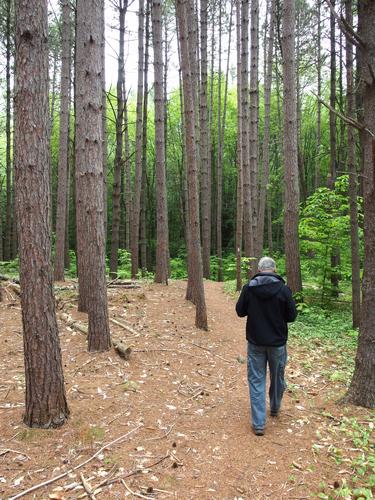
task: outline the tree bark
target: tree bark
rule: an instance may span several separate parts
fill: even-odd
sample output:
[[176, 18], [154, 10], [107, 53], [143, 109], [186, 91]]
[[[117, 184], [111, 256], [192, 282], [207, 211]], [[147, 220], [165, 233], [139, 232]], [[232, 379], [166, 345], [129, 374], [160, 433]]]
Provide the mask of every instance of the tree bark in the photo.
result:
[[47, 3], [34, 0], [18, 0], [16, 4], [16, 62], [15, 99], [15, 167], [16, 205], [19, 236], [21, 300], [24, 340], [24, 351], [26, 395], [24, 421], [27, 426], [48, 428], [61, 426], [66, 420], [69, 414], [66, 398], [52, 284], [50, 207], [49, 142], [48, 62], [48, 22]]
[[61, 81], [60, 116], [58, 171], [57, 203], [56, 220], [56, 239], [55, 250], [54, 279], [58, 281], [64, 281], [64, 269], [65, 253], [67, 208], [68, 178], [69, 144], [69, 126], [70, 86], [71, 51], [70, 34], [71, 27], [70, 18], [71, 14], [69, 0], [61, 0], [62, 16], [62, 48]]
[[[331, 54], [330, 65], [330, 102], [331, 110], [329, 115], [330, 137], [330, 173], [327, 184], [330, 189], [334, 189], [336, 179], [337, 165], [337, 151], [336, 128], [336, 115], [334, 112], [336, 105], [336, 51], [335, 28], [335, 18], [332, 12], [330, 14], [330, 50]], [[333, 248], [331, 255], [331, 277], [332, 296], [338, 297], [339, 275], [336, 269], [340, 261], [339, 252], [339, 248]], [[334, 8], [336, 0], [331, 0], [332, 7]]]
[[140, 265], [143, 276], [147, 268], [147, 222], [146, 217], [148, 197], [147, 192], [147, 151], [148, 129], [148, 76], [149, 56], [150, 34], [150, 20], [151, 0], [146, 0], [146, 7], [145, 30], [145, 43], [144, 66], [144, 79], [143, 102], [142, 138], [142, 170], [141, 193], [140, 218], [140, 234], [139, 238], [140, 256]]
[[[237, 107], [238, 111], [237, 118], [237, 188], [236, 211], [236, 288], [239, 292], [242, 288], [242, 268], [241, 264], [242, 254], [242, 238], [243, 216], [243, 186], [242, 163], [242, 120], [241, 91], [241, 78], [237, 77]], [[241, 66], [241, 0], [236, 0], [236, 26], [237, 48], [237, 75], [241, 75], [242, 71]]]
[[[319, 99], [317, 102], [317, 137], [315, 170], [314, 183], [314, 188], [315, 190], [319, 187], [320, 183], [320, 173], [321, 151], [321, 102]], [[321, 94], [321, 67], [322, 63], [321, 52], [321, 30], [322, 32], [321, 23], [321, 0], [317, 0], [317, 92], [319, 97]]]
[[265, 215], [266, 199], [270, 198], [269, 189], [269, 160], [270, 152], [269, 148], [270, 144], [270, 116], [271, 102], [272, 72], [273, 50], [274, 40], [275, 6], [275, 0], [269, 0], [268, 6], [270, 14], [267, 48], [265, 52], [264, 92], [264, 124], [263, 147], [263, 167], [260, 192], [260, 196], [257, 233], [257, 257], [260, 258], [263, 251], [264, 235]]
[[12, 216], [11, 212], [12, 208], [12, 197], [11, 178], [12, 174], [11, 151], [11, 0], [7, 0], [6, 23], [6, 213], [4, 237], [0, 234], [3, 245], [2, 249], [1, 260], [11, 260], [12, 223]]
[[184, 102], [185, 130], [185, 136], [187, 163], [188, 191], [189, 219], [189, 229], [191, 241], [190, 246], [191, 250], [190, 273], [193, 292], [196, 308], [196, 316], [195, 321], [196, 327], [207, 330], [207, 316], [204, 292], [202, 263], [201, 256], [199, 215], [199, 206], [197, 184], [196, 137], [194, 95], [195, 90], [193, 78], [194, 72], [194, 61], [190, 61], [193, 52], [189, 50], [189, 41], [187, 36], [188, 32], [187, 26], [191, 23], [191, 17], [186, 0], [177, 0], [176, 12], [179, 28], [179, 42], [181, 54], [181, 65], [183, 82]]
[[156, 188], [157, 208], [156, 206], [157, 224], [156, 263], [155, 282], [160, 283], [168, 283], [168, 262], [169, 258], [168, 239], [168, 221], [165, 162], [165, 128], [164, 101], [163, 72], [164, 68], [163, 59], [162, 32], [162, 11], [161, 0], [153, 0], [152, 7], [152, 24], [154, 56], [154, 73], [155, 77], [154, 90], [155, 114], [155, 142], [156, 148], [155, 152]]
[[116, 147], [114, 163], [114, 172], [112, 202], [112, 227], [111, 244], [110, 267], [110, 274], [112, 278], [117, 278], [120, 224], [121, 208], [121, 173], [123, 162], [123, 128], [124, 106], [124, 97], [123, 93], [125, 76], [124, 61], [124, 47], [125, 25], [125, 18], [127, 7], [127, 0], [120, 0], [117, 5], [119, 16], [119, 47], [118, 64], [117, 89], [116, 141]]
[[139, 236], [140, 214], [141, 197], [142, 175], [142, 116], [143, 94], [143, 77], [144, 55], [144, 0], [139, 0], [139, 11], [138, 15], [139, 19], [138, 36], [138, 83], [137, 94], [136, 117], [136, 145], [135, 162], [134, 191], [132, 214], [131, 233], [131, 274], [133, 279], [136, 277], [139, 266]]
[[128, 97], [126, 93], [126, 82], [124, 82], [124, 128], [125, 150], [125, 218], [125, 248], [130, 251], [130, 242], [131, 220], [132, 197], [131, 186], [131, 173], [130, 150], [129, 132], [128, 115]]
[[103, 164], [103, 119], [102, 114], [103, 98], [102, 75], [103, 68], [102, 47], [103, 6], [102, 1], [77, 0], [77, 45], [76, 120], [77, 127], [76, 148], [76, 203], [79, 263], [79, 293], [85, 294], [84, 304], [86, 305], [88, 314], [88, 351], [104, 351], [109, 349], [111, 344], [110, 337], [108, 314], [105, 267], [104, 199]]
[[208, 82], [207, 76], [208, 68], [207, 43], [207, 33], [208, 29], [207, 12], [208, 7], [207, 0], [201, 0], [200, 7], [200, 37], [201, 63], [200, 67], [201, 71], [200, 92], [200, 162], [201, 184], [201, 193], [202, 245], [203, 275], [207, 280], [210, 276], [210, 261], [211, 239], [211, 228], [210, 213], [211, 209], [209, 177], [209, 164], [208, 139], [209, 135], [208, 130], [209, 125], [208, 120], [207, 94]]
[[[258, 40], [259, 32], [259, 0], [251, 0], [251, 25], [250, 29], [251, 47], [250, 76], [250, 111], [249, 122], [250, 126], [249, 131], [249, 153], [251, 208], [251, 232], [253, 253], [253, 257], [259, 258], [259, 244], [257, 241], [258, 207], [259, 201], [258, 178], [258, 122], [259, 118], [258, 105], [259, 99], [258, 76], [259, 46]], [[253, 260], [251, 265], [252, 273], [255, 274], [257, 270], [257, 260]]]
[[[357, 328], [360, 323], [360, 302], [361, 298], [360, 291], [360, 261], [359, 244], [358, 225], [357, 180], [356, 157], [356, 148], [355, 131], [352, 127], [348, 126], [347, 130], [348, 152], [349, 193], [350, 216], [351, 238], [351, 250], [352, 256], [351, 260], [352, 272], [352, 316], [353, 328]], [[355, 110], [355, 100], [353, 70], [353, 46], [350, 40], [346, 38], [346, 70], [347, 92], [347, 117], [356, 119]], [[353, 26], [352, 0], [345, 0], [345, 11], [346, 21], [349, 26]]]
[[286, 266], [288, 285], [294, 293], [302, 291], [298, 232], [299, 214], [299, 194], [298, 161], [297, 118], [296, 68], [295, 63], [295, 0], [285, 0], [282, 33], [283, 72], [284, 94], [284, 170], [285, 204], [284, 229]]
[[243, 205], [244, 215], [244, 248], [246, 257], [253, 257], [252, 213], [249, 154], [249, 114], [248, 110], [249, 106], [248, 61], [248, 37], [249, 15], [249, 0], [242, 0], [241, 18], [241, 96], [242, 118], [242, 162], [243, 184], [243, 191], [244, 201]]
[[221, 91], [222, 83], [222, 71], [221, 67], [222, 51], [222, 1], [219, 0], [218, 11], [219, 18], [218, 23], [219, 27], [218, 40], [218, 71], [217, 104], [217, 159], [216, 182], [216, 253], [218, 260], [218, 274], [217, 278], [219, 282], [223, 281], [222, 256], [222, 200], [223, 178], [223, 171], [222, 158], [223, 154], [222, 137], [222, 95]]
[[361, 47], [361, 79], [363, 83], [364, 125], [367, 132], [363, 135], [364, 157], [364, 173], [366, 181], [364, 185], [364, 244], [365, 248], [364, 261], [364, 271], [362, 288], [363, 298], [361, 313], [360, 331], [359, 335], [354, 374], [348, 392], [348, 400], [357, 405], [370, 408], [375, 408], [375, 310], [374, 306], [375, 296], [375, 255], [374, 251], [375, 241], [375, 136], [375, 32], [373, 28], [375, 23], [375, 3], [364, 0], [359, 0], [358, 5], [359, 9], [358, 14], [359, 35], [363, 43]]

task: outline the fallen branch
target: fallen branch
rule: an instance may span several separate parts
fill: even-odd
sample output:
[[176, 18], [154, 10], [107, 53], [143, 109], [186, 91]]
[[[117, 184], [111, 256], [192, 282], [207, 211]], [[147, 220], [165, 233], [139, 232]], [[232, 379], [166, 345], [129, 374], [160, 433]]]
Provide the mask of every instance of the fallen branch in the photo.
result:
[[0, 456], [2, 456], [8, 453], [14, 453], [25, 456], [27, 459], [31, 460], [31, 458], [25, 453], [17, 450], [9, 449], [3, 449], [1, 450], [0, 451]]
[[[94, 488], [93, 495], [95, 495], [101, 492], [102, 491], [102, 487], [107, 485], [109, 481], [113, 478], [114, 475], [117, 471], [117, 466], [115, 465], [109, 473], [107, 477], [96, 486]], [[81, 495], [77, 497], [77, 499], [81, 499], [86, 497], [88, 495], [87, 492], [86, 492]]]
[[95, 500], [96, 500], [95, 497], [94, 493], [92, 490], [91, 486], [85, 478], [84, 477], [82, 472], [80, 475], [80, 477], [83, 487], [85, 490], [90, 499]]
[[114, 440], [100, 448], [95, 454], [88, 459], [74, 467], [65, 472], [46, 481], [38, 484], [10, 498], [9, 500], [15, 500], [24, 496], [44, 486], [46, 486], [58, 480], [63, 478], [92, 461], [106, 449], [110, 447], [124, 439], [136, 431], [144, 425], [139, 423], [139, 425], [127, 433]]
[[86, 335], [88, 334], [88, 327], [79, 322], [75, 320], [69, 315], [67, 313], [63, 313], [60, 315], [60, 319], [61, 319], [70, 327]]
[[126, 330], [135, 336], [139, 336], [141, 334], [129, 326], [112, 318], [109, 318], [109, 321], [114, 324]]
[[107, 284], [107, 288], [115, 288], [132, 289], [137, 289], [142, 287], [138, 284], [127, 284], [115, 283], [113, 284]]
[[122, 484], [124, 485], [128, 492], [135, 496], [148, 500], [152, 500], [155, 498], [153, 497], [145, 496], [139, 493], [137, 493], [133, 491], [129, 488], [124, 480], [125, 479], [121, 479]]

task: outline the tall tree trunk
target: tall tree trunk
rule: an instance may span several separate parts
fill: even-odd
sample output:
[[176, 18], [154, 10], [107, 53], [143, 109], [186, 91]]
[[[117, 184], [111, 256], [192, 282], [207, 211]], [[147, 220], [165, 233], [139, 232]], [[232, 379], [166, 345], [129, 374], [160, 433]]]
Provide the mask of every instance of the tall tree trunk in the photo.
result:
[[67, 208], [68, 178], [69, 144], [69, 129], [70, 83], [71, 50], [70, 37], [71, 24], [70, 19], [70, 7], [69, 0], [61, 0], [62, 16], [62, 53], [61, 76], [60, 120], [58, 170], [57, 204], [56, 221], [56, 236], [54, 272], [54, 279], [60, 281], [64, 281], [64, 269], [65, 253]]
[[124, 120], [125, 154], [125, 221], [125, 248], [130, 251], [130, 242], [131, 220], [132, 197], [131, 186], [131, 173], [130, 150], [129, 134], [128, 115], [128, 97], [126, 93], [126, 85], [124, 81], [124, 97], [125, 101], [124, 106]]
[[[335, 16], [331, 11], [330, 16], [330, 51], [331, 55], [330, 64], [330, 102], [331, 110], [329, 114], [330, 136], [330, 173], [327, 184], [330, 189], [334, 189], [336, 179], [337, 165], [337, 151], [336, 128], [336, 115], [334, 111], [336, 106], [336, 51], [335, 28]], [[331, 257], [331, 278], [332, 296], [338, 297], [339, 277], [337, 270], [340, 260], [338, 248], [332, 248]], [[334, 9], [336, 0], [331, 0], [331, 3]]]
[[[317, 124], [316, 147], [315, 174], [314, 179], [314, 191], [318, 188], [320, 184], [320, 178], [321, 146], [321, 102], [319, 99], [317, 102]], [[317, 0], [317, 90], [318, 96], [321, 96], [321, 68], [322, 64], [321, 51], [321, 30], [322, 32], [321, 23], [321, 0]]]
[[139, 11], [138, 15], [139, 19], [138, 36], [138, 83], [137, 94], [136, 117], [136, 142], [135, 165], [134, 188], [134, 192], [132, 213], [131, 234], [131, 272], [132, 278], [135, 278], [139, 267], [139, 236], [140, 214], [142, 179], [142, 115], [143, 93], [143, 77], [144, 55], [144, 0], [139, 0]]
[[[352, 316], [353, 328], [358, 327], [360, 322], [360, 265], [359, 242], [358, 227], [357, 180], [356, 157], [356, 147], [355, 132], [353, 128], [348, 126], [347, 130], [348, 152], [349, 193], [351, 240], [351, 245], [352, 287]], [[355, 100], [353, 70], [353, 46], [350, 40], [346, 38], [346, 70], [347, 92], [347, 116], [355, 121]], [[353, 26], [352, 0], [345, 0], [345, 13], [346, 21], [349, 26]]]
[[285, 0], [282, 33], [283, 71], [284, 95], [284, 170], [285, 204], [284, 229], [286, 265], [288, 284], [293, 293], [300, 292], [302, 288], [298, 232], [299, 214], [299, 190], [298, 167], [297, 112], [296, 72], [295, 59], [295, 0]]
[[200, 105], [200, 162], [201, 184], [202, 247], [203, 273], [204, 277], [208, 279], [210, 275], [211, 222], [210, 220], [211, 202], [209, 179], [209, 145], [208, 140], [209, 136], [208, 129], [209, 125], [208, 120], [207, 95], [208, 81], [207, 77], [208, 67], [207, 44], [207, 29], [208, 25], [207, 16], [207, 8], [208, 10], [207, 0], [201, 0], [200, 7], [200, 23], [201, 27], [200, 32], [201, 41], [200, 45], [201, 53], [201, 58]]
[[2, 238], [2, 234], [0, 234], [4, 248], [2, 248], [1, 260], [11, 260], [12, 221], [12, 217], [11, 213], [12, 207], [12, 197], [11, 178], [12, 174], [11, 151], [11, 30], [10, 26], [11, 18], [11, 0], [7, 0], [6, 39], [6, 215], [5, 224], [4, 239]]
[[114, 163], [114, 172], [112, 202], [112, 227], [111, 244], [110, 267], [110, 274], [112, 278], [117, 278], [119, 240], [121, 208], [120, 204], [121, 200], [121, 174], [123, 162], [123, 127], [124, 105], [124, 98], [123, 94], [125, 73], [124, 66], [124, 46], [125, 24], [125, 16], [127, 8], [127, 0], [119, 0], [117, 6], [119, 14], [119, 46], [118, 65], [117, 88], [117, 104], [116, 127], [116, 147]]
[[375, 408], [375, 310], [374, 306], [375, 296], [375, 255], [374, 251], [375, 241], [375, 144], [374, 136], [375, 132], [375, 32], [373, 28], [375, 24], [375, 3], [364, 0], [359, 0], [358, 5], [359, 9], [358, 14], [359, 35], [362, 41], [361, 50], [361, 78], [363, 83], [364, 125], [366, 133], [363, 137], [364, 153], [364, 173], [366, 181], [364, 185], [364, 243], [365, 247], [364, 264], [364, 271], [362, 289], [363, 297], [359, 338], [353, 377], [348, 392], [348, 400], [357, 405], [371, 408]]
[[77, 0], [77, 20], [76, 119], [77, 132], [76, 143], [76, 203], [79, 262], [79, 292], [85, 294], [84, 304], [86, 305], [88, 314], [88, 351], [104, 351], [109, 349], [111, 344], [109, 328], [105, 266], [105, 253], [103, 175], [103, 130], [102, 107], [103, 99], [102, 74], [103, 68], [102, 64], [103, 8], [102, 0], [94, 3], [90, 0]]
[[274, 35], [275, 11], [275, 0], [269, 0], [268, 7], [270, 14], [267, 48], [265, 52], [264, 90], [264, 125], [263, 148], [263, 167], [260, 192], [260, 196], [257, 233], [257, 257], [260, 257], [263, 251], [265, 215], [266, 199], [270, 198], [269, 189], [269, 177], [270, 135], [270, 118], [271, 98], [272, 76], [272, 65], [273, 57]]
[[[241, 78], [237, 77], [237, 107], [238, 111], [237, 118], [237, 188], [236, 211], [236, 285], [237, 292], [242, 289], [242, 268], [241, 264], [242, 252], [242, 238], [243, 216], [243, 186], [242, 163], [242, 117], [241, 94]], [[241, 0], [236, 0], [236, 19], [237, 65], [237, 75], [242, 75], [241, 62]]]
[[107, 218], [107, 168], [107, 118], [107, 103], [106, 88], [105, 65], [105, 7], [104, 9], [105, 0], [99, 0], [101, 3], [101, 8], [102, 12], [101, 17], [101, 47], [102, 69], [101, 75], [102, 79], [101, 86], [102, 84], [102, 153], [103, 175], [103, 214], [104, 224], [104, 249], [106, 254], [107, 230], [108, 223]]
[[142, 170], [141, 195], [140, 218], [140, 239], [139, 243], [140, 249], [140, 262], [143, 276], [148, 266], [147, 263], [147, 222], [146, 218], [147, 206], [147, 159], [148, 121], [148, 70], [149, 62], [150, 28], [150, 20], [151, 0], [146, 0], [146, 7], [145, 32], [145, 48], [144, 71], [143, 109], [142, 132]]
[[[258, 44], [259, 28], [259, 0], [251, 0], [251, 25], [250, 29], [251, 47], [250, 76], [250, 114], [249, 121], [250, 125], [249, 134], [249, 148], [250, 175], [251, 209], [251, 232], [253, 253], [252, 257], [259, 258], [259, 245], [257, 241], [258, 205], [259, 201], [258, 182], [258, 106], [259, 99], [258, 80], [259, 42]], [[257, 260], [253, 260], [251, 267], [254, 275], [257, 268]]]
[[51, 95], [50, 121], [50, 124], [49, 133], [51, 137], [51, 135], [53, 131], [55, 115], [56, 97], [56, 87], [57, 67], [58, 57], [57, 50], [53, 49], [52, 52], [53, 63], [52, 72], [52, 79], [50, 91]]
[[194, 61], [191, 61], [192, 52], [189, 48], [188, 30], [187, 26], [191, 24], [191, 17], [186, 0], [177, 0], [176, 11], [179, 28], [179, 42], [181, 54], [181, 65], [183, 81], [185, 124], [186, 129], [185, 133], [187, 164], [189, 211], [189, 229], [191, 241], [190, 245], [191, 249], [190, 273], [193, 290], [193, 295], [196, 307], [196, 314], [195, 323], [197, 328], [207, 329], [207, 317], [203, 281], [203, 275], [201, 255], [199, 213], [199, 205], [197, 185], [197, 173], [195, 111], [194, 101], [195, 83], [193, 80], [194, 70]]
[[168, 283], [168, 262], [169, 258], [168, 239], [168, 220], [167, 201], [166, 182], [165, 159], [165, 125], [164, 120], [165, 118], [163, 105], [164, 101], [163, 74], [162, 20], [162, 13], [161, 0], [153, 0], [152, 9], [152, 22], [154, 57], [154, 73], [155, 77], [154, 90], [155, 112], [155, 139], [156, 151], [155, 149], [156, 188], [157, 208], [156, 206], [157, 224], [156, 263], [155, 282], [160, 283]]
[[15, 155], [16, 208], [19, 233], [21, 300], [24, 341], [24, 351], [26, 395], [24, 421], [27, 426], [48, 428], [62, 426], [69, 414], [66, 398], [52, 284], [50, 211], [49, 138], [48, 69], [48, 22], [47, 3], [34, 0], [21, 0], [16, 2], [16, 44]]
[[243, 191], [244, 201], [243, 205], [244, 215], [244, 248], [246, 257], [253, 257], [252, 213], [252, 206], [250, 176], [249, 151], [249, 114], [248, 110], [249, 106], [248, 61], [248, 41], [249, 11], [249, 0], [242, 0], [241, 18], [241, 96], [242, 118], [242, 162], [243, 184]]
[[222, 158], [223, 154], [222, 137], [222, 96], [221, 98], [222, 76], [221, 62], [222, 56], [222, 1], [219, 0], [218, 11], [219, 9], [219, 18], [218, 22], [219, 26], [218, 41], [218, 84], [217, 97], [218, 101], [217, 108], [217, 123], [218, 127], [217, 134], [217, 159], [216, 182], [216, 252], [218, 260], [218, 281], [223, 281], [222, 256], [222, 206], [223, 172]]

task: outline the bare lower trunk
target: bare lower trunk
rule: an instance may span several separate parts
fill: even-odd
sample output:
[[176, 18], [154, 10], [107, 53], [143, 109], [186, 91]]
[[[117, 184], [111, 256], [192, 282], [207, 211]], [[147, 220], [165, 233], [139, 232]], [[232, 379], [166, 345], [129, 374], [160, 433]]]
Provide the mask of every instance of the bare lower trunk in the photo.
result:
[[148, 198], [147, 191], [147, 150], [148, 128], [148, 77], [149, 55], [150, 23], [150, 12], [151, 0], [147, 0], [146, 5], [145, 34], [145, 46], [144, 69], [143, 111], [142, 128], [142, 171], [141, 194], [140, 217], [140, 232], [139, 236], [140, 258], [140, 265], [143, 276], [148, 266], [147, 263], [147, 217], [146, 217]]
[[62, 56], [61, 79], [60, 121], [59, 142], [58, 177], [57, 200], [56, 225], [56, 245], [54, 269], [54, 280], [64, 280], [65, 245], [66, 239], [67, 202], [68, 186], [68, 172], [69, 150], [69, 122], [70, 116], [69, 112], [70, 102], [70, 81], [71, 53], [70, 32], [71, 28], [70, 17], [70, 6], [68, 0], [62, 1]]
[[10, 48], [11, 42], [11, 0], [7, 0], [6, 38], [6, 213], [4, 237], [0, 233], [1, 243], [0, 245], [2, 250], [1, 255], [1, 260], [11, 260], [12, 221], [11, 213], [12, 205], [12, 196], [11, 179], [12, 173], [11, 150], [11, 46]]
[[155, 282], [168, 284], [168, 261], [169, 257], [168, 242], [168, 223], [167, 200], [166, 184], [165, 161], [165, 147], [164, 143], [165, 139], [164, 113], [163, 62], [162, 31], [162, 9], [160, 0], [153, 0], [152, 9], [152, 17], [154, 60], [155, 88], [154, 92], [155, 106], [155, 131], [156, 159], [155, 163], [156, 177], [156, 189], [157, 207], [156, 211], [157, 219], [157, 236], [156, 263]]
[[285, 203], [284, 230], [286, 265], [288, 284], [293, 293], [300, 292], [302, 288], [298, 232], [299, 214], [299, 194], [298, 161], [297, 118], [297, 105], [294, 31], [295, 27], [295, 0], [285, 0], [284, 5], [283, 28], [283, 70], [284, 92], [284, 169]]
[[[349, 126], [347, 131], [348, 151], [349, 193], [351, 239], [351, 249], [352, 257], [351, 261], [352, 267], [352, 319], [354, 328], [358, 327], [360, 322], [360, 258], [359, 247], [358, 224], [357, 181], [356, 158], [356, 151], [355, 130]], [[347, 99], [347, 116], [355, 120], [355, 101], [353, 71], [353, 46], [347, 38], [346, 43], [346, 61]], [[353, 26], [352, 0], [346, 0], [345, 4], [346, 16], [346, 20], [349, 26]]]
[[76, 116], [77, 131], [76, 142], [76, 202], [79, 262], [79, 290], [86, 295], [86, 302], [88, 317], [88, 351], [103, 351], [111, 348], [108, 315], [105, 265], [104, 203], [103, 160], [102, 81], [102, 24], [103, 6], [101, 0], [94, 4], [89, 0], [77, 0], [77, 51]]
[[187, 35], [188, 31], [187, 27], [191, 22], [186, 0], [177, 0], [177, 16], [179, 27], [179, 42], [181, 53], [181, 65], [183, 81], [184, 100], [185, 134], [188, 176], [189, 220], [189, 225], [191, 254], [190, 269], [193, 292], [196, 308], [196, 318], [195, 323], [198, 328], [207, 329], [207, 316], [203, 283], [203, 274], [201, 256], [199, 214], [199, 206], [197, 184], [197, 162], [196, 157], [194, 92], [195, 88], [193, 78], [194, 61], [191, 61], [192, 53], [189, 49], [189, 44]]
[[125, 17], [127, 6], [127, 0], [119, 0], [118, 8], [119, 12], [119, 48], [118, 65], [117, 88], [117, 104], [116, 127], [116, 148], [114, 164], [112, 204], [112, 225], [111, 244], [110, 267], [110, 273], [112, 278], [117, 278], [119, 240], [121, 207], [120, 205], [121, 199], [121, 174], [123, 162], [123, 127], [124, 105], [124, 98], [123, 94], [125, 73], [124, 66], [124, 46], [125, 24]]
[[201, 50], [201, 58], [200, 105], [200, 150], [201, 194], [202, 240], [203, 253], [202, 257], [203, 263], [203, 274], [205, 278], [210, 278], [210, 249], [211, 245], [210, 238], [210, 195], [209, 197], [210, 186], [208, 182], [209, 163], [208, 144], [208, 139], [209, 135], [208, 130], [209, 125], [208, 121], [207, 92], [208, 81], [207, 76], [208, 67], [207, 52], [207, 0], [201, 0], [201, 14], [200, 16], [201, 28], [200, 32], [201, 40], [200, 46]]
[[[242, 271], [241, 267], [242, 249], [242, 237], [243, 215], [243, 189], [242, 166], [242, 145], [241, 141], [242, 137], [241, 129], [242, 125], [241, 89], [241, 79], [237, 77], [237, 106], [238, 110], [237, 121], [237, 191], [236, 214], [236, 243], [235, 247], [236, 257], [236, 288], [239, 292], [242, 288]], [[236, 26], [237, 48], [237, 75], [241, 75], [241, 0], [236, 0]]]
[[249, 128], [248, 97], [249, 93], [248, 76], [248, 46], [249, 4], [249, 0], [242, 0], [241, 41], [241, 96], [242, 118], [242, 163], [243, 185], [243, 193], [244, 201], [243, 205], [244, 215], [244, 248], [246, 257], [253, 257], [252, 213], [249, 155]]
[[16, 92], [15, 109], [15, 167], [16, 205], [19, 236], [21, 300], [24, 341], [25, 379], [26, 393], [24, 423], [31, 427], [57, 427], [63, 425], [69, 414], [66, 399], [52, 284], [50, 212], [49, 137], [48, 69], [48, 24], [47, 3], [34, 0], [16, 2], [16, 73], [15, 88]]
[[270, 0], [269, 5], [270, 16], [269, 21], [269, 30], [266, 57], [264, 77], [264, 125], [263, 148], [263, 167], [260, 192], [259, 214], [258, 215], [257, 239], [258, 243], [257, 248], [257, 258], [261, 256], [263, 251], [264, 235], [265, 216], [266, 200], [270, 198], [269, 189], [269, 167], [270, 145], [270, 118], [271, 98], [272, 76], [272, 70], [274, 35], [274, 28], [275, 0]]
[[[259, 0], [251, 0], [251, 26], [250, 30], [251, 36], [251, 51], [250, 74], [250, 111], [249, 122], [250, 126], [249, 131], [249, 156], [251, 204], [251, 232], [253, 253], [252, 256], [258, 259], [260, 255], [257, 255], [259, 246], [257, 239], [258, 209], [259, 198], [258, 183], [258, 105], [259, 98], [258, 85], [258, 73], [259, 45], [258, 41], [259, 23]], [[252, 273], [255, 274], [257, 267], [257, 260], [253, 260], [251, 265]]]
[[131, 273], [133, 278], [135, 278], [139, 267], [139, 235], [140, 213], [141, 196], [142, 174], [142, 115], [143, 93], [143, 76], [144, 54], [144, 0], [139, 0], [139, 13], [138, 42], [138, 82], [137, 97], [136, 120], [136, 147], [135, 162], [134, 191], [132, 214], [131, 235], [131, 250], [132, 268]]
[[363, 282], [362, 287], [363, 299], [361, 311], [361, 320], [354, 374], [348, 392], [348, 400], [357, 405], [371, 408], [375, 408], [375, 310], [374, 306], [375, 298], [375, 255], [374, 251], [375, 241], [375, 142], [374, 138], [375, 128], [375, 32], [373, 28], [375, 23], [375, 4], [364, 0], [360, 0], [358, 17], [359, 33], [362, 41], [361, 52], [361, 77], [363, 84], [364, 123], [365, 130], [370, 132], [363, 135], [364, 157], [364, 173], [366, 181], [364, 185], [364, 241], [365, 249]]

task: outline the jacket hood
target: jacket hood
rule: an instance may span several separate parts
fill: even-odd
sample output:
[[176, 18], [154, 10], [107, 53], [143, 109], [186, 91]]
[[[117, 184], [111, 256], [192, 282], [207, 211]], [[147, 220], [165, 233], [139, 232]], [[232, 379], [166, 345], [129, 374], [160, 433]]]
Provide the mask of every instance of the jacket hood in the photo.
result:
[[251, 279], [248, 285], [252, 294], [253, 292], [259, 299], [265, 300], [270, 299], [278, 293], [285, 283], [282, 277], [274, 273], [258, 273]]

